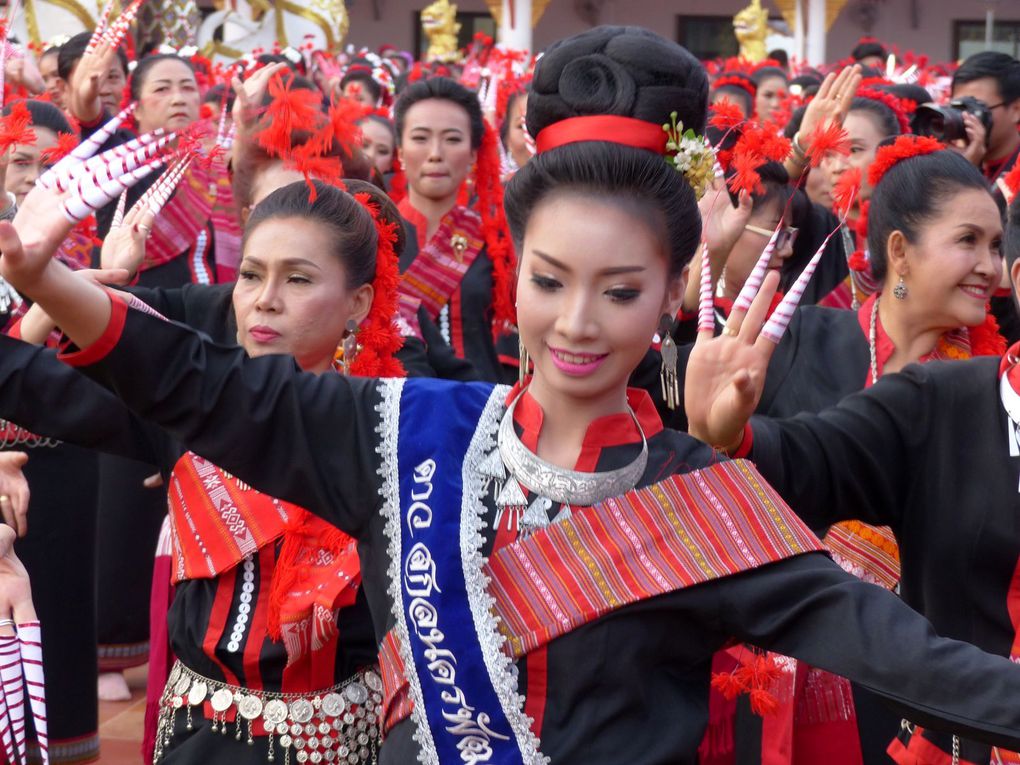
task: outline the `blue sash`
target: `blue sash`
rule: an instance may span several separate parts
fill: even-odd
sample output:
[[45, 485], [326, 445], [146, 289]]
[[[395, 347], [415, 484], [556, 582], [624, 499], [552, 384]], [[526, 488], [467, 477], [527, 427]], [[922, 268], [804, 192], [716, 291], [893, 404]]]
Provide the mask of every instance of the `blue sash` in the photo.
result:
[[543, 761], [523, 711], [510, 661], [502, 653], [482, 575], [481, 536], [483, 506], [475, 477], [481, 453], [495, 447], [495, 425], [502, 413], [505, 390], [482, 384], [456, 384], [417, 378], [401, 385], [396, 444], [396, 472], [390, 475], [390, 501], [387, 508], [387, 530], [391, 546], [391, 596], [412, 699], [418, 740], [423, 763], [530, 763]]

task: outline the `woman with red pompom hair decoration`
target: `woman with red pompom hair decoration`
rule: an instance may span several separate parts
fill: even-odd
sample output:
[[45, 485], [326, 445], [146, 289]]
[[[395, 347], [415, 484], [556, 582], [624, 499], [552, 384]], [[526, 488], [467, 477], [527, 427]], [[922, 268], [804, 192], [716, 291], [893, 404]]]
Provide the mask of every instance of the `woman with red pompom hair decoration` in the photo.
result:
[[[288, 702], [325, 696], [338, 683], [350, 685], [349, 700], [365, 695], [350, 710], [366, 723], [349, 735], [338, 730], [321, 739], [320, 752], [335, 755], [342, 745], [362, 763], [372, 762], [378, 745], [376, 647], [366, 629], [369, 619], [364, 598], [359, 595], [360, 567], [352, 538], [300, 507], [262, 495], [194, 454], [185, 453], [166, 436], [109, 407], [100, 390], [82, 378], [71, 379], [61, 364], [27, 364], [31, 347], [6, 344], [5, 363], [20, 365], [34, 384], [66, 382], [89, 414], [79, 429], [57, 411], [48, 424], [71, 442], [83, 438], [83, 430], [106, 434], [88, 445], [157, 464], [172, 487], [166, 542], [175, 563], [166, 574], [176, 587], [161, 632], [153, 635], [154, 653], [146, 733], [148, 753], [186, 763], [259, 763], [266, 762], [271, 740], [258, 716], [249, 730], [239, 709], [235, 709], [246, 740], [254, 736], [254, 744], [208, 734], [218, 712], [200, 703], [193, 704], [186, 727], [182, 711], [174, 720], [174, 698], [181, 698], [181, 677], [216, 690], [216, 682], [228, 684], [266, 704], [284, 692]], [[371, 183], [348, 179], [339, 187], [314, 180], [314, 201], [304, 180], [259, 193], [246, 227], [240, 276], [236, 285], [193, 286], [181, 291], [129, 288], [135, 299], [173, 319], [197, 327], [221, 343], [241, 345], [250, 357], [287, 353], [303, 369], [320, 375], [338, 372], [357, 377], [404, 377], [404, 368], [422, 370], [426, 351], [415, 338], [403, 338], [396, 320], [399, 282], [398, 258], [406, 240], [396, 206]], [[143, 256], [145, 237], [137, 232], [117, 244], [111, 260], [128, 269]], [[244, 527], [216, 527], [219, 514], [208, 514], [219, 496], [227, 496]], [[22, 397], [22, 418], [46, 417]], [[249, 538], [247, 551], [221, 540]], [[290, 747], [277, 737], [274, 744], [280, 760]], [[196, 521], [200, 539], [183, 530]], [[258, 589], [234, 586], [257, 581]], [[168, 592], [161, 593], [165, 616]]]
[[[84, 280], [68, 278], [46, 249], [63, 225], [47, 190], [36, 191], [17, 228], [0, 224], [3, 276], [42, 302], [81, 349], [66, 358], [108, 385], [131, 406], [243, 480], [297, 502], [356, 537], [385, 680], [383, 763], [488, 761], [507, 763], [693, 763], [705, 727], [710, 656], [735, 638], [789, 653], [859, 679], [904, 707], [919, 721], [1007, 745], [1020, 745], [1020, 667], [962, 643], [941, 639], [894, 595], [850, 577], [821, 553], [817, 541], [747, 462], [723, 460], [711, 446], [663, 426], [645, 392], [627, 388], [655, 330], [675, 312], [700, 234], [695, 183], [678, 170], [663, 123], [676, 114], [697, 135], [704, 129], [708, 85], [700, 62], [676, 44], [639, 27], [599, 27], [550, 46], [536, 70], [527, 119], [540, 152], [507, 184], [507, 216], [523, 259], [517, 278], [521, 336], [535, 369], [518, 387], [304, 375], [278, 354], [252, 360], [181, 326], [146, 315]], [[763, 712], [772, 706], [767, 687], [776, 667], [756, 660], [736, 679]], [[734, 314], [721, 342], [746, 344]], [[298, 727], [315, 715], [314, 705], [290, 705]], [[749, 328], [765, 315], [767, 292], [752, 304]], [[285, 725], [286, 737], [316, 730]]]
[[482, 379], [500, 383], [516, 376], [517, 353], [498, 350], [514, 344], [510, 338], [515, 322], [513, 292], [515, 259], [503, 211], [497, 134], [483, 119], [477, 96], [451, 79], [434, 77], [408, 85], [394, 108], [400, 159], [406, 181], [406, 195], [398, 205], [402, 215], [415, 226], [420, 251], [402, 277], [403, 310], [424, 309], [460, 358], [469, 359]]
[[[930, 617], [940, 631], [966, 636], [990, 650], [1008, 654], [1016, 631], [1003, 603], [988, 601], [987, 589], [1006, 593], [1016, 564], [1017, 550], [964, 591], [937, 585], [935, 571], [971, 571], [974, 559], [994, 559], [990, 539], [975, 540], [978, 526], [985, 523], [986, 498], [1009, 507], [1009, 528], [1015, 511], [1016, 473], [1010, 471], [1011, 493], [998, 497], [980, 492], [980, 509], [946, 503], [943, 483], [938, 503], [907, 492], [890, 494], [890, 485], [925, 475], [923, 495], [941, 483], [935, 472], [894, 462], [863, 444], [843, 452], [856, 428], [816, 427], [822, 423], [848, 422], [830, 410], [795, 429], [767, 419], [822, 412], [853, 393], [873, 387], [888, 392], [883, 377], [916, 363], [983, 359], [984, 369], [994, 368], [1007, 346], [987, 305], [1002, 276], [1002, 229], [997, 207], [980, 172], [958, 153], [929, 138], [902, 136], [879, 148], [869, 170], [872, 203], [868, 233], [869, 263], [880, 288], [855, 312], [808, 305], [797, 311], [786, 335], [774, 349], [756, 397], [752, 452], [769, 477], [804, 501], [800, 514], [814, 528], [829, 529], [824, 541], [836, 562], [858, 577], [894, 591], [901, 583], [908, 602]], [[900, 734], [890, 753], [897, 763], [936, 762], [925, 758], [931, 735], [911, 726], [901, 733], [900, 718], [854, 685], [819, 670], [801, 667], [809, 675], [790, 703], [800, 709], [816, 695], [847, 699], [846, 714], [830, 719], [828, 741], [837, 753], [801, 759], [819, 740], [819, 730], [791, 727], [796, 762], [872, 762], [884, 758], [887, 746]], [[922, 415], [893, 403], [852, 416], [879, 439], [921, 454], [918, 460], [956, 466], [957, 458], [936, 456], [940, 450], [955, 449], [946, 440], [913, 433], [920, 422], [922, 431], [975, 413], [962, 393], [945, 399]], [[834, 472], [833, 485], [853, 485], [855, 500], [830, 503], [814, 478], [820, 459]], [[901, 392], [912, 398], [923, 398], [917, 387], [925, 373], [914, 373]], [[982, 439], [1000, 431], [997, 420], [988, 433], [969, 421], [963, 428]], [[987, 762], [976, 755], [973, 742], [964, 742], [960, 761]], [[692, 427], [704, 435], [704, 418], [689, 406]], [[910, 442], [885, 430], [892, 424], [910, 429]], [[1000, 616], [990, 620], [973, 616], [986, 605]], [[692, 356], [687, 381], [697, 378], [702, 368]], [[768, 745], [775, 724], [765, 719], [763, 747]], [[935, 739], [950, 760], [951, 737]], [[959, 432], [951, 441], [969, 449], [970, 438]], [[798, 435], [812, 434], [807, 452]], [[955, 363], [961, 383], [968, 367]], [[877, 479], [864, 462], [883, 471]], [[856, 410], [849, 398], [839, 410]], [[795, 449], [799, 468], [791, 468]]]

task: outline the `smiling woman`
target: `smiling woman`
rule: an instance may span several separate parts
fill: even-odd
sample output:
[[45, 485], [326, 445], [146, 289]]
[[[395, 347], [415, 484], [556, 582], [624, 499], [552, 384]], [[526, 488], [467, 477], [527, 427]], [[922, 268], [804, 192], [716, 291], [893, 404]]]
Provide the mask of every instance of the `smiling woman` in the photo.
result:
[[[897, 704], [916, 707], [914, 719], [1010, 746], [1020, 744], [1020, 667], [959, 642], [940, 639], [892, 594], [852, 578], [819, 553], [819, 544], [748, 463], [723, 461], [708, 445], [663, 427], [646, 393], [627, 389], [630, 341], [644, 350], [663, 312], [678, 302], [685, 270], [700, 237], [695, 190], [667, 158], [664, 125], [672, 111], [696, 134], [704, 130], [708, 79], [689, 52], [645, 29], [602, 26], [551, 45], [536, 69], [527, 120], [540, 151], [509, 183], [506, 210], [524, 255], [518, 289], [538, 316], [525, 329], [525, 342], [538, 359], [531, 382], [516, 388], [419, 380], [370, 380], [297, 374], [292, 361], [272, 355], [254, 359], [139, 311], [51, 264], [45, 243], [63, 230], [49, 191], [32, 192], [16, 230], [0, 223], [1, 273], [45, 306], [82, 350], [68, 360], [100, 379], [133, 407], [239, 478], [304, 506], [356, 537], [383, 675], [383, 764], [464, 762], [465, 757], [507, 763], [693, 763], [705, 724], [711, 655], [734, 638], [770, 647], [857, 679]], [[749, 327], [763, 321], [768, 295], [751, 305]], [[314, 714], [312, 705], [289, 710], [298, 719]], [[587, 227], [618, 246], [596, 242]]]

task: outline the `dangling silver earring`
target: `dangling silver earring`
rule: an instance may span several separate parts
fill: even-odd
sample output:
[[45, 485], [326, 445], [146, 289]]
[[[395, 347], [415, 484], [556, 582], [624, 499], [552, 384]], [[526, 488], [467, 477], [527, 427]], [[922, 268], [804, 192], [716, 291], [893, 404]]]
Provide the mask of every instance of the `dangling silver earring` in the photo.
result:
[[660, 372], [660, 378], [663, 398], [669, 410], [675, 410], [679, 405], [679, 387], [677, 370], [678, 358], [678, 349], [669, 331], [672, 320], [668, 315], [664, 315], [660, 325], [660, 335], [662, 339], [660, 349], [662, 364]]
[[519, 383], [523, 386], [530, 370], [530, 356], [523, 342], [519, 336]]
[[907, 296], [909, 291], [902, 276], [900, 276], [899, 280], [893, 289], [893, 294], [896, 299], [901, 300], [905, 299]]
[[351, 366], [357, 354], [358, 348], [356, 333], [358, 329], [358, 323], [352, 319], [349, 319], [346, 326], [346, 332], [342, 340], [341, 349], [342, 347], [341, 372], [345, 375], [349, 375]]

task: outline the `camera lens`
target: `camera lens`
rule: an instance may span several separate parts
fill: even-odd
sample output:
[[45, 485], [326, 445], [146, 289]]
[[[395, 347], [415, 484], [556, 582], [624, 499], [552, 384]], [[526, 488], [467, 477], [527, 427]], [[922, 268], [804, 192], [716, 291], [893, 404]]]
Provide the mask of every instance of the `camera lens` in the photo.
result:
[[913, 128], [918, 135], [930, 136], [944, 142], [967, 138], [963, 118], [963, 112], [950, 106], [925, 105], [918, 108], [915, 114]]

